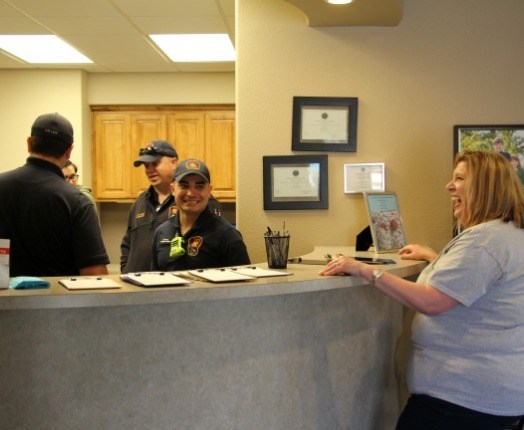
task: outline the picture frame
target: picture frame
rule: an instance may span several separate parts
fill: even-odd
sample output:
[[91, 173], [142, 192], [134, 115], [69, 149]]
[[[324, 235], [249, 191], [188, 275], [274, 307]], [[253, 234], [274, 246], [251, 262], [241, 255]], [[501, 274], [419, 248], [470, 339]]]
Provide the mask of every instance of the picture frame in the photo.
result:
[[278, 156], [263, 156], [263, 178], [264, 210], [291, 210], [314, 209], [328, 209], [328, 158], [326, 154], [312, 156], [306, 155]]
[[463, 150], [471, 149], [472, 150], [496, 150], [494, 146], [494, 141], [498, 138], [502, 139], [502, 148], [500, 148], [504, 153], [517, 156], [524, 162], [524, 125], [454, 125], [454, 155]]
[[385, 191], [385, 163], [381, 162], [376, 163], [360, 163], [344, 164], [344, 193], [349, 194], [367, 192], [381, 192]]
[[295, 96], [293, 100], [292, 151], [322, 151], [345, 152], [356, 152], [357, 146], [358, 99], [354, 97], [301, 97]]
[[364, 192], [364, 198], [374, 247], [376, 253], [384, 253], [396, 251], [407, 244], [406, 237], [397, 196], [396, 192]]

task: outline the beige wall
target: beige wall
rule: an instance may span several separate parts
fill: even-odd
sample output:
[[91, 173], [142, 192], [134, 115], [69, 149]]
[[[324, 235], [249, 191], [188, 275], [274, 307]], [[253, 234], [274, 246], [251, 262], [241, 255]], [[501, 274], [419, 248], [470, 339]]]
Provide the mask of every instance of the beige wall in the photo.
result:
[[[265, 260], [262, 237], [267, 225], [280, 229], [284, 220], [292, 234], [291, 255], [308, 253], [314, 245], [353, 245], [355, 234], [367, 224], [362, 197], [343, 194], [343, 163], [382, 161], [386, 163], [387, 188], [398, 193], [409, 240], [440, 248], [449, 238], [452, 224], [448, 198], [443, 188], [449, 177], [452, 164], [453, 124], [521, 123], [524, 105], [522, 73], [524, 62], [521, 52], [524, 39], [524, 3], [519, 0], [506, 0], [503, 6], [487, 0], [404, 0], [404, 16], [399, 26], [390, 28], [309, 28], [302, 12], [283, 0], [243, 0], [237, 4], [237, 78], [231, 73], [203, 74], [87, 74], [77, 71], [0, 71], [0, 126], [2, 130], [0, 172], [22, 165], [26, 157], [25, 141], [34, 118], [42, 112], [57, 111], [71, 119], [77, 135], [74, 159], [80, 163], [82, 178], [89, 185], [90, 131], [89, 104], [192, 103], [233, 103], [237, 93], [239, 193], [236, 218], [254, 262]], [[356, 153], [329, 153], [330, 210], [294, 211], [264, 211], [262, 196], [262, 155], [291, 155], [292, 96], [345, 96], [359, 97], [358, 147]], [[113, 264], [118, 262], [118, 244], [125, 228], [127, 209], [110, 204], [102, 213], [104, 236]]]
[[[409, 241], [428, 244], [438, 249], [449, 240], [452, 227], [449, 199], [443, 187], [450, 177], [453, 154], [453, 124], [500, 124], [523, 123], [524, 101], [524, 58], [521, 54], [524, 42], [524, 3], [520, 0], [507, 0], [502, 3], [489, 0], [403, 0], [404, 14], [400, 26], [388, 28], [370, 27], [309, 28], [303, 12], [283, 0], [243, 0], [237, 3], [237, 95], [239, 194], [237, 209], [238, 223], [254, 261], [265, 260], [262, 237], [267, 225], [279, 229], [284, 221], [292, 234], [290, 252], [293, 256], [307, 253], [316, 245], [353, 245], [355, 236], [367, 223], [362, 197], [343, 193], [343, 163], [386, 162], [386, 189], [398, 192]], [[262, 155], [291, 155], [292, 96], [359, 97], [358, 144], [357, 153], [329, 153], [329, 210], [291, 211], [264, 211], [262, 193]]]
[[90, 149], [90, 121], [85, 123], [87, 102], [82, 97], [85, 92], [86, 80], [86, 73], [79, 71], [26, 71], [0, 70], [0, 128], [2, 132], [0, 143], [0, 148], [2, 155], [0, 159], [0, 172], [9, 170], [23, 164], [28, 155], [27, 150], [26, 140], [30, 133], [31, 125], [37, 116], [44, 113], [57, 112], [67, 117], [72, 123], [75, 134], [75, 148], [73, 152], [76, 161], [82, 165], [83, 161], [84, 148]]

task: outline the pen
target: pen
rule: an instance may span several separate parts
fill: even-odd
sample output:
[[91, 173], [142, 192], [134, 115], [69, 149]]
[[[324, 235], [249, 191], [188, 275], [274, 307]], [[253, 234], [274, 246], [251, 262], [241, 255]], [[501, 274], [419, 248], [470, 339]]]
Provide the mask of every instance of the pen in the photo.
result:
[[296, 258], [289, 259], [288, 258], [287, 263], [300, 263], [302, 262], [302, 258], [300, 257], [296, 257]]

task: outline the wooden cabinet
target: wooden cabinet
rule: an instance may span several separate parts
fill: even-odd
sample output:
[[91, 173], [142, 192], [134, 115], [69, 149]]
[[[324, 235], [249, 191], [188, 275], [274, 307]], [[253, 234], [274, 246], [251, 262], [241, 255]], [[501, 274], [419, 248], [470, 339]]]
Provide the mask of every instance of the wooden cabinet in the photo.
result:
[[211, 173], [214, 194], [219, 200], [234, 201], [236, 197], [236, 165], [235, 120], [234, 105], [209, 107], [205, 106], [151, 108], [147, 110], [143, 107], [134, 109], [114, 107], [93, 107], [93, 137], [92, 141], [93, 157], [93, 185], [95, 198], [100, 201], [111, 201], [134, 200], [138, 194], [149, 186], [143, 167], [135, 168], [132, 162], [138, 158], [139, 149], [146, 146], [151, 140], [166, 139], [176, 148], [180, 160], [193, 157], [206, 161]]

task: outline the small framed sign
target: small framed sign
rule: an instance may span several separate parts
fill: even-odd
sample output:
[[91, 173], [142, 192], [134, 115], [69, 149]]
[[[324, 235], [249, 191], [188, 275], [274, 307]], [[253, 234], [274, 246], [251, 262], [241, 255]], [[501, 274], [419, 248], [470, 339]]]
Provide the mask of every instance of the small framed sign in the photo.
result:
[[353, 164], [344, 164], [344, 192], [347, 193], [375, 192], [381, 192], [385, 191], [385, 163], [357, 163]]

